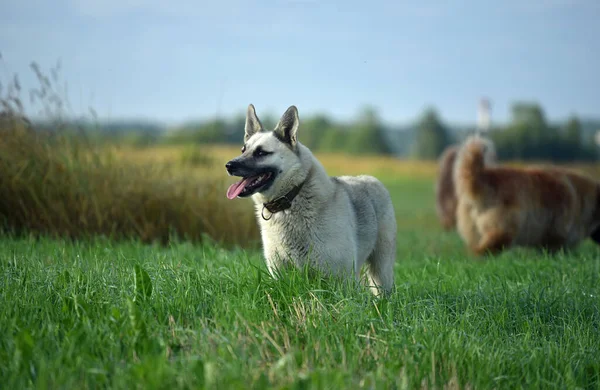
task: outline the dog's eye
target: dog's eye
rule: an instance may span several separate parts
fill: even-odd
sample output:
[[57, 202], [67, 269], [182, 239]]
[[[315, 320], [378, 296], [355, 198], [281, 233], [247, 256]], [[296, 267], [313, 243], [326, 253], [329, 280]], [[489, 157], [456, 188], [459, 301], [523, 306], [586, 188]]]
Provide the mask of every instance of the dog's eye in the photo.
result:
[[261, 157], [266, 156], [272, 153], [264, 150], [262, 148], [258, 148], [253, 152], [254, 157]]
[[246, 150], [246, 146], [245, 145], [241, 148], [241, 152], [244, 153]]

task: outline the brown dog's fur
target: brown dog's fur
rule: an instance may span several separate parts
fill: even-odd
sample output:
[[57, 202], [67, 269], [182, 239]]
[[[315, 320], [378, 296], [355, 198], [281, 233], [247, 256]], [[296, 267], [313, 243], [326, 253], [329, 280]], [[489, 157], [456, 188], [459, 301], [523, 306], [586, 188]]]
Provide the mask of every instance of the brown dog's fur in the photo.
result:
[[[438, 177], [435, 189], [436, 191], [436, 209], [439, 220], [442, 226], [446, 230], [453, 230], [456, 226], [456, 211], [458, 202], [457, 200], [454, 179], [454, 167], [457, 155], [461, 145], [451, 145], [444, 150], [439, 159], [438, 172]], [[490, 141], [486, 141], [488, 146], [487, 152], [485, 155], [485, 162], [488, 166], [496, 163], [496, 156], [495, 149]]]
[[456, 211], [457, 201], [455, 193], [454, 179], [453, 177], [454, 165], [459, 147], [456, 145], [451, 145], [444, 150], [439, 159], [438, 172], [438, 178], [435, 189], [436, 193], [436, 209], [438, 217], [442, 226], [446, 230], [450, 230], [455, 228], [456, 224]]
[[587, 237], [600, 238], [600, 209], [599, 205], [600, 193], [600, 185], [589, 177], [557, 167], [533, 168], [488, 167], [484, 165], [485, 144], [481, 139], [473, 138], [467, 141], [459, 153], [455, 167], [455, 181], [458, 200], [457, 217], [457, 229], [471, 251], [475, 254], [497, 253], [508, 247], [517, 246], [526, 246], [546, 249], [551, 251], [571, 248]]

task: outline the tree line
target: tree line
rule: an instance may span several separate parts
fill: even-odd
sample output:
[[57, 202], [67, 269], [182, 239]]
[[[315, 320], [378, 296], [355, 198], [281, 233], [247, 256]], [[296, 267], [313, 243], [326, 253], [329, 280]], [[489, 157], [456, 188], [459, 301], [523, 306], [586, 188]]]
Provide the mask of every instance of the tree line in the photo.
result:
[[[356, 155], [389, 155], [427, 160], [436, 159], [447, 146], [457, 143], [477, 130], [474, 126], [458, 126], [445, 123], [435, 108], [427, 108], [412, 124], [401, 127], [384, 124], [374, 108], [365, 106], [354, 120], [345, 122], [335, 120], [322, 113], [302, 118], [299, 140], [314, 151], [346, 153]], [[495, 141], [500, 160], [529, 160], [562, 162], [599, 160], [599, 148], [594, 139], [596, 131], [600, 129], [600, 121], [583, 122], [574, 115], [562, 123], [551, 123], [546, 119], [544, 111], [538, 104], [519, 102], [512, 105], [510, 119], [507, 123], [493, 126], [486, 134]], [[246, 117], [240, 114], [227, 119], [223, 118], [187, 123], [170, 129], [148, 122], [130, 122], [92, 123], [83, 121], [73, 122], [72, 127], [83, 128], [88, 138], [97, 142], [128, 144], [140, 146], [162, 144], [240, 144]], [[266, 115], [261, 119], [266, 128], [274, 128], [277, 117]], [[40, 124], [40, 128], [55, 126]]]
[[[333, 120], [325, 115], [315, 115], [302, 120], [302, 127], [299, 137], [300, 141], [313, 150], [354, 154], [369, 154], [392, 155], [416, 158], [427, 160], [436, 159], [447, 146], [461, 141], [467, 134], [476, 132], [475, 126], [458, 127], [446, 125], [435, 108], [427, 108], [413, 124], [400, 129], [384, 125], [380, 119], [375, 109], [368, 107], [363, 109], [354, 121], [345, 123]], [[511, 108], [511, 116], [508, 123], [492, 127], [487, 134], [496, 144], [500, 160], [538, 160], [562, 162], [575, 161], [593, 161], [598, 159], [599, 151], [594, 139], [594, 130], [600, 130], [600, 122], [592, 124], [584, 131], [581, 121], [574, 115], [563, 123], [549, 123], [542, 108], [537, 103], [517, 102]], [[188, 124], [172, 130], [163, 138], [162, 142], [173, 143], [203, 143], [240, 144], [245, 118], [241, 115], [228, 121], [222, 119]], [[268, 117], [263, 121], [267, 127], [272, 128], [276, 122], [275, 118]]]
[[511, 121], [507, 126], [495, 128], [491, 133], [491, 137], [497, 145], [499, 157], [503, 159], [518, 160], [541, 160], [561, 162], [580, 161], [594, 161], [598, 159], [599, 148], [595, 140], [595, 131], [600, 130], [600, 123], [585, 134], [581, 122], [574, 114], [563, 123], [557, 124], [549, 124], [541, 107], [536, 104], [517, 103], [513, 105]]

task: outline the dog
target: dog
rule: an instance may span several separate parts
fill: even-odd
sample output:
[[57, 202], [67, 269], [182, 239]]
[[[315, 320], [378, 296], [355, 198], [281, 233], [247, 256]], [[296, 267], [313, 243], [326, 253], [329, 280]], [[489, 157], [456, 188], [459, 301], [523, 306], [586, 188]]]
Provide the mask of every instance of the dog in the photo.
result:
[[[438, 178], [435, 186], [436, 208], [437, 215], [441, 225], [444, 230], [449, 231], [455, 229], [456, 225], [456, 219], [457, 199], [455, 191], [454, 178], [454, 167], [457, 154], [460, 148], [459, 144], [449, 146], [443, 151], [438, 160]], [[490, 141], [489, 145], [490, 149], [486, 155], [486, 164], [491, 165], [496, 163], [496, 154], [492, 143]]]
[[588, 236], [598, 242], [600, 223], [600, 185], [594, 180], [581, 174], [556, 166], [519, 168], [498, 166], [494, 167], [487, 167], [484, 161], [489, 149], [487, 140], [477, 137], [468, 139], [457, 155], [454, 174], [458, 202], [457, 211], [457, 230], [471, 251], [476, 255], [496, 254], [508, 248], [517, 246], [532, 247], [553, 252], [561, 249], [570, 250]]
[[251, 197], [254, 202], [262, 240], [264, 255], [269, 273], [274, 277], [287, 266], [308, 267], [343, 280], [359, 279], [362, 266], [367, 265], [367, 282], [372, 292], [376, 295], [391, 293], [394, 285], [394, 270], [397, 228], [394, 209], [389, 192], [379, 180], [368, 175], [330, 177], [311, 151], [298, 141], [299, 116], [296, 106], [290, 106], [281, 117], [274, 130], [266, 132], [256, 113], [254, 106], [250, 104], [247, 110], [242, 154], [226, 163], [226, 169], [229, 175], [241, 177], [240, 181], [231, 185], [226, 193], [229, 199]]

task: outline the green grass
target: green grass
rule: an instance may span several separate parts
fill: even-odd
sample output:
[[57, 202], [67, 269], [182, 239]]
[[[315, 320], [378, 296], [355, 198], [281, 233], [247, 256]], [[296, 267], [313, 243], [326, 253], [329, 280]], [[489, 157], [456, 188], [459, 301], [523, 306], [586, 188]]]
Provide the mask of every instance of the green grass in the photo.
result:
[[116, 243], [102, 239], [74, 242], [46, 239], [0, 238], [0, 375], [2, 388], [290, 388], [477, 388], [600, 388], [600, 250], [589, 241], [574, 253], [549, 256], [526, 250], [514, 250], [481, 262], [468, 257], [456, 233], [442, 233], [435, 220], [431, 180], [406, 178], [386, 181], [393, 194], [399, 225], [397, 262], [395, 272], [397, 290], [389, 299], [376, 300], [365, 290], [343, 288], [326, 281], [309, 279], [297, 271], [276, 282], [267, 275], [260, 251], [226, 250], [207, 242], [199, 246], [182, 242], [163, 247], [130, 242]]

